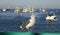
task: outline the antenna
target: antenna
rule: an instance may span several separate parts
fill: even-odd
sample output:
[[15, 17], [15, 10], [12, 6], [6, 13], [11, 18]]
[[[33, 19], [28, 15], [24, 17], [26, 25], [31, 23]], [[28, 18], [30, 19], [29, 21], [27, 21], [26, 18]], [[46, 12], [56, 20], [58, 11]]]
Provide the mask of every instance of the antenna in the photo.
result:
[[7, 10], [8, 9], [10, 8], [10, 1], [8, 0]]

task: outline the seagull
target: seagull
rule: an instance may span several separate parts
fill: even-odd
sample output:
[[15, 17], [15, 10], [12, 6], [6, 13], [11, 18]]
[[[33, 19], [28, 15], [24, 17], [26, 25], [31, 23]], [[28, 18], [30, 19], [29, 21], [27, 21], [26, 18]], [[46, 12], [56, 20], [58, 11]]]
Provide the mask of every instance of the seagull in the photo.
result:
[[31, 31], [32, 28], [35, 24], [35, 16], [33, 14], [30, 19], [22, 24], [20, 27], [20, 31], [24, 30], [25, 28], [29, 31]]
[[46, 18], [46, 21], [50, 22], [51, 21], [56, 21], [56, 15], [52, 13], [49, 13]]

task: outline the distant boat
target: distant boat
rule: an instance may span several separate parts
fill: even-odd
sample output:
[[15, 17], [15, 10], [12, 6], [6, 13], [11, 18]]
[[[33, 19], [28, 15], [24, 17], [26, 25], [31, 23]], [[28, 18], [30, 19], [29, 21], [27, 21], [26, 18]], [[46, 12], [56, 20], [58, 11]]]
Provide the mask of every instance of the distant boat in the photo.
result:
[[2, 9], [3, 12], [5, 12], [9, 11], [9, 9]]
[[51, 21], [56, 21], [56, 15], [53, 13], [49, 13], [46, 18], [46, 21], [50, 22]]
[[45, 9], [40, 9], [41, 12], [39, 12], [43, 14], [47, 12], [46, 11]]
[[26, 7], [25, 7], [22, 12], [29, 12], [29, 9]]
[[33, 8], [25, 7], [22, 12], [29, 12], [30, 13], [35, 11], [35, 9]]
[[[3, 12], [5, 12], [9, 11], [10, 6], [10, 2], [9, 4], [8, 2], [7, 8], [2, 9]], [[9, 0], [7, 1], [9, 2]]]
[[2, 11], [4, 12], [8, 9], [4, 9]]
[[33, 8], [31, 8], [29, 12], [35, 12], [35, 9]]
[[19, 8], [17, 6], [14, 12], [16, 14], [20, 13], [19, 12]]

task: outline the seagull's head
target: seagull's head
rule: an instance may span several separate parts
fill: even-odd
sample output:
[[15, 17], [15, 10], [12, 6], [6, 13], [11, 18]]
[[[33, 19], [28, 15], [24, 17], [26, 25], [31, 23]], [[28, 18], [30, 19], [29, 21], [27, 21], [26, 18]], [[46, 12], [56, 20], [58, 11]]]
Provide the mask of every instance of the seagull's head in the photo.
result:
[[37, 16], [33, 15], [32, 14], [31, 18], [35, 18]]

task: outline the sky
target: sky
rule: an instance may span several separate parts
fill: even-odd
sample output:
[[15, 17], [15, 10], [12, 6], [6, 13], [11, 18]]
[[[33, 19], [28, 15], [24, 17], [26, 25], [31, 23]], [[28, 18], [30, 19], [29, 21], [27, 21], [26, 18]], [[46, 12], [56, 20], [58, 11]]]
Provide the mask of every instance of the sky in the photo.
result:
[[29, 7], [38, 8], [58, 8], [59, 10], [60, 6], [60, 0], [0, 0], [0, 8], [7, 8], [9, 4], [10, 9], [11, 8], [17, 8], [15, 7], [23, 8], [29, 6]]

